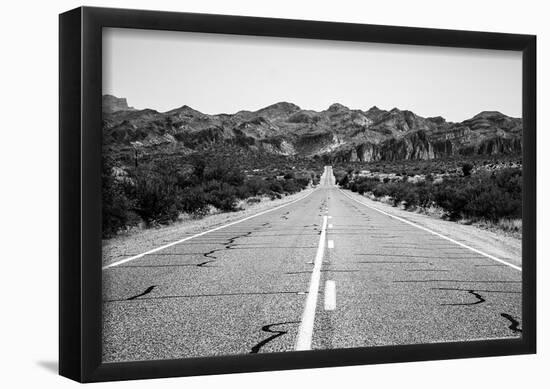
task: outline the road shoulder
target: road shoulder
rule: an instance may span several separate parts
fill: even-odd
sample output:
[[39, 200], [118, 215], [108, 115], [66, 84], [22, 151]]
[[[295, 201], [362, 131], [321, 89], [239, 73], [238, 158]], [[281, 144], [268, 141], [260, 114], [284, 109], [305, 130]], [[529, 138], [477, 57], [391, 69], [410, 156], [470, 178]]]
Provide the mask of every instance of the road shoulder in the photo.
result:
[[102, 267], [125, 258], [130, 257], [180, 239], [248, 217], [260, 212], [275, 208], [289, 203], [307, 195], [315, 189], [306, 189], [302, 191], [276, 200], [265, 199], [258, 203], [247, 205], [245, 209], [240, 211], [227, 213], [220, 213], [206, 216], [199, 219], [185, 218], [170, 225], [144, 229], [137, 229], [127, 233], [120, 234], [115, 237], [108, 239], [102, 240]]
[[491, 231], [480, 228], [473, 225], [465, 225], [454, 222], [443, 220], [433, 216], [408, 211], [380, 202], [369, 199], [369, 198], [345, 189], [345, 194], [372, 207], [379, 209], [389, 214], [394, 215], [421, 226], [482, 251], [486, 253], [516, 265], [521, 266], [522, 260], [521, 239], [509, 236], [503, 236]]

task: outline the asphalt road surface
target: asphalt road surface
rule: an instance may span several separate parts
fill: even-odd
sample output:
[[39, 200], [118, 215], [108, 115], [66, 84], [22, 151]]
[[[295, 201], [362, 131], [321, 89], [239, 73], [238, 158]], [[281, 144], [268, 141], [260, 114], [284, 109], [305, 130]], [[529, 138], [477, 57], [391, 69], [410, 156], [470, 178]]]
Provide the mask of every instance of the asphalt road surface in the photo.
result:
[[502, 262], [367, 206], [335, 186], [331, 167], [326, 167], [318, 188], [297, 201], [198, 236], [183, 237], [181, 243], [166, 242], [167, 246], [154, 252], [140, 253], [104, 268], [103, 293], [104, 304], [103, 361], [108, 362], [161, 359], [315, 349], [359, 347], [519, 337], [521, 333], [521, 268]]

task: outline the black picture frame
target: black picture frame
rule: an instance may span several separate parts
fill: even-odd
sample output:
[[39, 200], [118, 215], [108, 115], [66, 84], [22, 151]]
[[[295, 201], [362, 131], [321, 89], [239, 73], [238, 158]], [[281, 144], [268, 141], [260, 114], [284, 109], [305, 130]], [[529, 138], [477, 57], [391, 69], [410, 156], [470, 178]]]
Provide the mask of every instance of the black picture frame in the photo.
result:
[[[512, 34], [369, 25], [312, 21], [100, 8], [81, 7], [61, 14], [59, 21], [59, 132], [60, 253], [59, 258], [59, 371], [61, 375], [82, 382], [136, 379], [336, 366], [536, 353], [536, 36]], [[449, 343], [277, 353], [169, 360], [115, 363], [101, 363], [101, 326], [102, 308], [101, 285], [101, 186], [100, 175], [101, 153], [102, 55], [102, 27], [182, 31], [313, 39], [521, 51], [523, 55], [523, 183], [523, 237], [522, 306], [523, 334], [520, 339], [458, 342]]]

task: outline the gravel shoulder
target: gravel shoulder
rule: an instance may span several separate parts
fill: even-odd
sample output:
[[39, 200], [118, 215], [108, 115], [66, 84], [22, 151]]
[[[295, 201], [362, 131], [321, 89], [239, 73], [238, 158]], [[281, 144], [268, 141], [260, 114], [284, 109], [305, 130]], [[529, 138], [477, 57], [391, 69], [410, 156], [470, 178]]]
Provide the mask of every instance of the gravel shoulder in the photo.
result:
[[312, 192], [315, 189], [311, 188], [280, 199], [272, 200], [268, 198], [263, 198], [259, 203], [249, 204], [242, 204], [244, 209], [236, 212], [220, 213], [210, 215], [197, 219], [187, 216], [172, 224], [168, 225], [145, 229], [135, 229], [129, 232], [120, 234], [115, 237], [108, 239], [102, 240], [102, 266], [105, 266], [116, 261], [133, 256], [177, 240], [247, 217], [263, 211], [283, 205], [305, 196]]
[[522, 260], [521, 239], [504, 233], [499, 233], [485, 229], [480, 228], [474, 225], [466, 225], [444, 220], [434, 216], [404, 210], [382, 202], [376, 201], [364, 196], [345, 190], [346, 194], [375, 208], [417, 224], [477, 249], [513, 264], [521, 266]]

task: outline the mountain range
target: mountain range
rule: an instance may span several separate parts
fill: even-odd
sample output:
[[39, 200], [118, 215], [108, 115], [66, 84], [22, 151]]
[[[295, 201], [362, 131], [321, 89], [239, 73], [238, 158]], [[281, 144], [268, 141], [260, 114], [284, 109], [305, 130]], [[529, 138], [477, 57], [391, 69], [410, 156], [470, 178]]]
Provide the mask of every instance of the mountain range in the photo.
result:
[[251, 152], [258, 151], [282, 155], [310, 157], [327, 156], [334, 161], [425, 160], [458, 155], [511, 154], [522, 152], [522, 120], [508, 116], [496, 111], [483, 111], [471, 118], [458, 123], [446, 121], [442, 116], [424, 118], [410, 111], [394, 108], [388, 111], [374, 107], [367, 110], [351, 109], [337, 102], [321, 112], [303, 109], [292, 103], [280, 102], [256, 111], [240, 111], [236, 113], [211, 115], [202, 113], [186, 105], [166, 112], [160, 112], [150, 109], [138, 110], [128, 106], [126, 99], [103, 95], [103, 144], [114, 149], [131, 147], [145, 150], [163, 150], [179, 153], [191, 153], [216, 145], [230, 144]]

